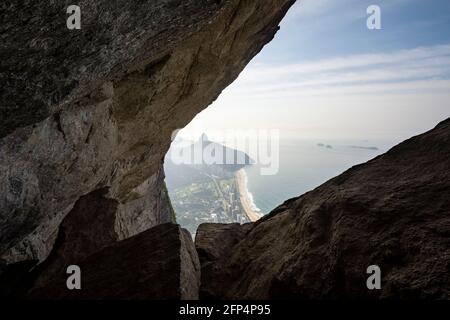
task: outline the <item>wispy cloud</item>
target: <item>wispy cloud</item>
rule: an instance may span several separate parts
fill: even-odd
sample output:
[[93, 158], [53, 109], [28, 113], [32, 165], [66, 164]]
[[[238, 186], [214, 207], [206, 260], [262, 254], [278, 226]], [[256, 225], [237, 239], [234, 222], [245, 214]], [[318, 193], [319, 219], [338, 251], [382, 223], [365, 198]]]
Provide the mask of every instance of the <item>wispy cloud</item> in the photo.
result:
[[411, 91], [415, 91], [435, 93], [436, 90], [450, 92], [450, 45], [439, 45], [441, 46], [423, 47], [406, 50], [400, 50], [388, 53], [353, 55], [315, 61], [308, 61], [304, 63], [273, 66], [260, 64], [251, 66], [242, 73], [239, 79], [227, 92], [237, 98], [249, 97], [254, 98], [278, 98], [322, 94], [343, 94], [347, 95], [367, 93], [387, 93]]

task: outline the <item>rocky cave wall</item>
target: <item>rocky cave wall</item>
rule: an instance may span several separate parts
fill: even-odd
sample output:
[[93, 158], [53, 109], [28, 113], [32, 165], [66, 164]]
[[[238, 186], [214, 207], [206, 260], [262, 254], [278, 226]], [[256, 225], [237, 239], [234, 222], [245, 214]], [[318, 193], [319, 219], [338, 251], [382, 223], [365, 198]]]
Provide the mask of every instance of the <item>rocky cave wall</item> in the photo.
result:
[[[216, 99], [223, 89], [235, 79], [246, 65], [277, 32], [279, 23], [295, 0], [173, 0], [139, 1], [117, 0], [78, 1], [82, 11], [82, 30], [68, 30], [65, 24], [67, 15], [64, 1], [52, 1], [45, 5], [31, 0], [0, 3], [3, 20], [0, 26], [1, 95], [0, 102], [0, 258], [7, 264], [28, 260], [43, 261], [52, 249], [61, 223], [78, 202], [99, 190], [115, 204], [112, 216], [116, 240], [122, 240], [138, 234], [156, 225], [174, 220], [164, 186], [163, 158], [170, 145], [172, 132], [183, 127], [199, 112]], [[106, 211], [111, 209], [109, 201], [99, 201], [97, 205], [106, 204]]]

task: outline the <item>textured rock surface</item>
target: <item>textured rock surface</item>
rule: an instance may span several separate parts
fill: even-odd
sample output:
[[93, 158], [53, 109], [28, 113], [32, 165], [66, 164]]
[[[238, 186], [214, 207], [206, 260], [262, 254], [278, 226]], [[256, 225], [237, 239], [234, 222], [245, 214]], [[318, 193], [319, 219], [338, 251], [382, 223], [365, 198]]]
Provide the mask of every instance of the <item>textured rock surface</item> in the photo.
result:
[[82, 0], [78, 2], [82, 12], [82, 30], [69, 31], [65, 26], [66, 9], [64, 1], [51, 1], [43, 5], [37, 1], [26, 0], [0, 4], [3, 19], [0, 25], [0, 80], [2, 87], [0, 98], [0, 257], [9, 263], [25, 260], [45, 260], [55, 241], [59, 224], [80, 198], [96, 190], [108, 188], [107, 198], [117, 201], [115, 230], [121, 240], [172, 219], [163, 182], [162, 162], [174, 130], [183, 127], [200, 111], [207, 106], [234, 80], [249, 61], [276, 33], [279, 22], [294, 0], [216, 0], [94, 1]]
[[251, 223], [242, 226], [239, 224], [202, 224], [196, 234], [196, 242], [195, 244], [200, 261], [202, 262], [201, 283], [203, 283], [201, 295], [201, 299], [213, 299], [215, 294], [216, 293], [221, 291], [223, 286], [227, 285], [216, 278], [217, 274], [223, 271], [217, 268], [221, 265], [221, 258], [230, 256], [232, 253], [231, 251], [252, 227]]
[[120, 239], [115, 231], [116, 212], [118, 204], [115, 200], [103, 197], [108, 190], [98, 190], [82, 197], [78, 200], [71, 212], [64, 219], [59, 228], [57, 239], [49, 256], [39, 267], [38, 271], [39, 275], [35, 285], [40, 286], [46, 283], [57, 275], [65, 275], [66, 267], [73, 264], [76, 265], [83, 260], [106, 247], [110, 246]]
[[[238, 230], [234, 226], [231, 233], [225, 232], [226, 226], [202, 225], [197, 234], [196, 244], [200, 254], [202, 269], [202, 277], [213, 281], [203, 281], [200, 295], [205, 298], [226, 299], [311, 298], [419, 298], [450, 299], [450, 119], [437, 126], [434, 130], [411, 139], [395, 147], [387, 153], [365, 164], [357, 166], [303, 196], [287, 202], [261, 221]], [[367, 275], [366, 270], [369, 265], [379, 265], [382, 271], [382, 290], [369, 291], [366, 286]], [[223, 240], [229, 233], [231, 239]]]
[[65, 269], [58, 272], [52, 271], [53, 277], [37, 283], [27, 296], [31, 299], [81, 299], [85, 300], [110, 299], [162, 300], [197, 299], [200, 280], [200, 265], [190, 233], [174, 224], [163, 224], [128, 239], [117, 242], [85, 258], [75, 257], [65, 260], [71, 264], [75, 264], [80, 266], [82, 278], [81, 290], [68, 290], [66, 286], [67, 275]]

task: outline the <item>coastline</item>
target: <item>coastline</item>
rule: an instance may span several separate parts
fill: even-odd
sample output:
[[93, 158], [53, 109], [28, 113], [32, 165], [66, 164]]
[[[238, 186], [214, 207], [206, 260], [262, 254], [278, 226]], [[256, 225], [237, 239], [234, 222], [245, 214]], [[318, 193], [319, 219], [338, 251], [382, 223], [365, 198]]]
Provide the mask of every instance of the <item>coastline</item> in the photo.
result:
[[249, 195], [247, 187], [246, 175], [244, 169], [241, 169], [235, 173], [235, 177], [239, 193], [240, 199], [241, 204], [244, 210], [246, 215], [251, 222], [254, 222], [260, 219], [262, 216], [261, 214], [253, 210], [253, 203]]

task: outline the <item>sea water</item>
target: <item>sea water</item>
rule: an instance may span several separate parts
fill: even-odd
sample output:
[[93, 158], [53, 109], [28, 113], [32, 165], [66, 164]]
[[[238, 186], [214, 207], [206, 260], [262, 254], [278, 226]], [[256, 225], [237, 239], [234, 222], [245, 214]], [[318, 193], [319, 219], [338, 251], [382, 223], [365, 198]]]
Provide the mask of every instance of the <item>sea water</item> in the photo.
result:
[[379, 140], [350, 141], [338, 140], [319, 141], [315, 140], [289, 140], [280, 142], [279, 155], [280, 164], [278, 173], [274, 175], [261, 175], [261, 166], [257, 163], [244, 169], [247, 176], [247, 186], [249, 194], [249, 198], [253, 200], [254, 208], [263, 214], [267, 214], [286, 200], [299, 196], [319, 186], [328, 180], [340, 174], [353, 166], [363, 163], [385, 152], [394, 145], [395, 141]]

